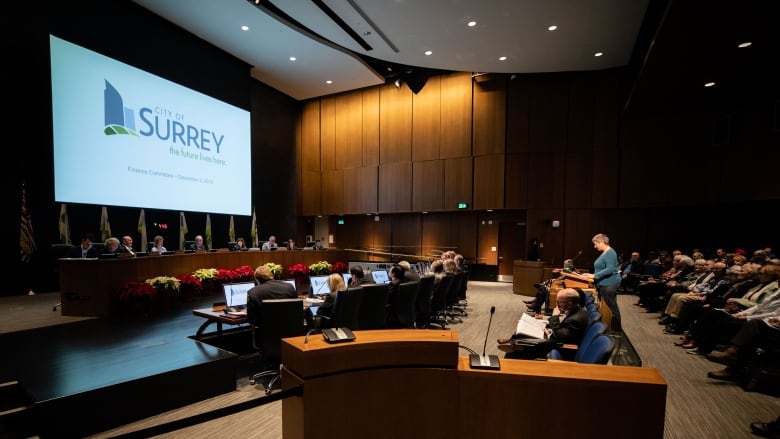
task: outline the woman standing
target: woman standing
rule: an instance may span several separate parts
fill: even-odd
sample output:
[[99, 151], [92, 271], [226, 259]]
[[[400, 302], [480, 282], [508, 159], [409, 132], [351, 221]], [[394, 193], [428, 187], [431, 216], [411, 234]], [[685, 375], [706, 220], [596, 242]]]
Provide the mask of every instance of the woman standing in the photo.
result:
[[599, 298], [605, 301], [612, 313], [612, 321], [609, 327], [614, 331], [622, 332], [621, 320], [617, 302], [617, 291], [620, 285], [621, 281], [618, 268], [618, 259], [616, 251], [609, 244], [609, 239], [607, 235], [599, 233], [595, 235], [592, 239], [595, 249], [603, 252], [594, 262], [594, 273], [585, 274], [585, 276], [592, 278], [598, 290]]

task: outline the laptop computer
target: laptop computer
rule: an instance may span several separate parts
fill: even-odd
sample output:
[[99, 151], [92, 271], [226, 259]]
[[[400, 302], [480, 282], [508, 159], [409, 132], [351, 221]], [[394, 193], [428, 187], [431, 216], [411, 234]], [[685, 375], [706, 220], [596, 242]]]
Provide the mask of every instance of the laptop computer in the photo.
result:
[[350, 273], [342, 273], [343, 278], [346, 286], [349, 287], [352, 276]]
[[379, 270], [376, 271], [372, 271], [371, 273], [372, 277], [377, 284], [385, 284], [390, 282], [389, 274], [385, 271]]
[[296, 289], [296, 283], [294, 279], [285, 279], [287, 280], [283, 280], [283, 282], [287, 283], [291, 285], [292, 285], [293, 289]]
[[239, 283], [230, 283], [222, 285], [225, 297], [226, 308], [226, 312], [245, 315], [246, 313], [246, 307], [248, 296], [248, 291], [257, 284], [254, 282], [243, 282]]
[[330, 290], [327, 284], [328, 275], [322, 275], [320, 276], [310, 276], [311, 294], [315, 296], [330, 294]]

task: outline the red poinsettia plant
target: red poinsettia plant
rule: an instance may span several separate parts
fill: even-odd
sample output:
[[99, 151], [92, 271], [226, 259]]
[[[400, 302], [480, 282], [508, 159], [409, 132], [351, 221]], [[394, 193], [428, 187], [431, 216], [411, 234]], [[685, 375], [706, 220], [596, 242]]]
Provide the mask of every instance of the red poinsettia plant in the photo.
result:
[[190, 295], [188, 296], [199, 295], [202, 291], [202, 281], [196, 277], [191, 274], [181, 274], [175, 276], [180, 282], [180, 290], [183, 295]]
[[146, 298], [155, 298], [158, 293], [156, 288], [150, 284], [143, 281], [129, 281], [124, 284], [118, 289], [118, 293], [120, 301], [128, 301]]
[[349, 267], [347, 263], [339, 261], [334, 263], [331, 268], [331, 272], [334, 273], [346, 273], [349, 271]]
[[238, 267], [233, 270], [236, 277], [238, 281], [252, 280], [254, 276], [254, 269], [247, 265], [243, 265]]
[[309, 267], [301, 263], [297, 263], [289, 267], [288, 270], [290, 276], [294, 278], [299, 277], [307, 276], [309, 273]]

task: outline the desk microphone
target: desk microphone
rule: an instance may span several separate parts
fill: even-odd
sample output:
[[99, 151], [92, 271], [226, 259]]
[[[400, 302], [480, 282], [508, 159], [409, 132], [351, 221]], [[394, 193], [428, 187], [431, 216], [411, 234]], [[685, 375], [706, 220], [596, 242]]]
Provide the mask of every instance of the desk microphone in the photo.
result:
[[495, 355], [486, 356], [486, 346], [493, 315], [495, 312], [495, 306], [492, 306], [490, 310], [490, 317], [488, 327], [488, 329], [483, 347], [483, 351], [482, 355], [472, 354], [470, 356], [470, 367], [474, 369], [483, 369], [500, 370], [499, 358]]

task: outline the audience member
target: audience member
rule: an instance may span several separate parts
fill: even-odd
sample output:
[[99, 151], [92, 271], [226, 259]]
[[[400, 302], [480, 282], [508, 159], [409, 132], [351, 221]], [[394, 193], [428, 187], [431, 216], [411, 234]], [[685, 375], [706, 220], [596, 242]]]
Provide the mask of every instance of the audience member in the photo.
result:
[[274, 235], [270, 235], [268, 239], [262, 246], [261, 250], [274, 250], [278, 249], [278, 245], [276, 242], [276, 238]]
[[604, 234], [600, 233], [595, 235], [592, 239], [595, 249], [603, 252], [594, 262], [594, 272], [584, 274], [584, 276], [591, 278], [597, 286], [599, 298], [605, 302], [612, 313], [612, 321], [609, 326], [611, 330], [621, 332], [622, 328], [621, 324], [620, 313], [617, 302], [617, 291], [620, 285], [621, 278], [618, 272], [617, 257], [617, 253], [609, 244], [609, 237]]
[[74, 246], [68, 249], [67, 256], [69, 258], [95, 258], [99, 256], [99, 252], [97, 248], [93, 247], [92, 243], [94, 239], [94, 235], [87, 233], [82, 236], [81, 241], [79, 246]]
[[248, 291], [247, 306], [247, 320], [252, 324], [262, 329], [261, 312], [262, 302], [267, 299], [293, 299], [298, 297], [294, 287], [288, 283], [275, 279], [270, 269], [262, 265], [255, 269], [254, 274], [256, 285]]
[[167, 249], [163, 246], [164, 240], [163, 236], [157, 235], [153, 238], [153, 246], [149, 249], [150, 253], [156, 253], [160, 254], [164, 252], [167, 252]]
[[398, 319], [393, 304], [397, 303], [400, 292], [400, 284], [406, 282], [404, 278], [404, 269], [399, 265], [394, 265], [390, 270], [389, 275], [390, 279], [389, 288], [390, 292], [388, 296], [387, 315], [387, 323], [389, 327], [395, 327], [399, 326]]
[[461, 254], [456, 254], [454, 258], [457, 267], [457, 271], [462, 272], [467, 272], [468, 268], [465, 264], [465, 259], [463, 255]]
[[190, 245], [189, 249], [191, 250], [198, 251], [205, 251], [206, 249], [202, 235], [196, 235], [194, 239], [194, 243]]
[[705, 300], [707, 295], [717, 291], [725, 291], [730, 285], [730, 280], [726, 274], [726, 264], [722, 262], [716, 262], [711, 269], [713, 276], [707, 283], [696, 287], [693, 291], [672, 294], [664, 312], [665, 316], [658, 323], [667, 326], [666, 331], [670, 333], [680, 333], [688, 329], [676, 324], [677, 320], [685, 302], [699, 302], [700, 304]]
[[748, 319], [730, 341], [730, 346], [724, 351], [715, 351], [706, 356], [712, 361], [728, 365], [725, 369], [709, 372], [707, 376], [714, 379], [735, 381], [744, 377], [748, 363], [754, 354], [757, 348], [769, 345], [780, 346], [780, 309], [776, 309], [772, 314], [763, 318]]
[[761, 437], [766, 437], [772, 439], [776, 439], [780, 438], [780, 416], [778, 416], [776, 420], [768, 423], [762, 422], [752, 422], [750, 425], [752, 433]]
[[755, 281], [750, 283], [750, 288], [740, 297], [730, 297], [726, 299], [726, 305], [735, 307], [739, 310], [743, 310], [756, 305], [762, 302], [780, 288], [779, 282], [780, 280], [780, 266], [769, 264], [758, 269], [758, 277]]
[[635, 251], [631, 253], [630, 258], [619, 267], [621, 278], [621, 290], [625, 292], [634, 292], [634, 288], [641, 278], [643, 271], [644, 264], [641, 260], [641, 256], [639, 252]]
[[[553, 310], [552, 314], [544, 331], [546, 338], [559, 343], [572, 344], [578, 345], [590, 323], [590, 318], [586, 309], [580, 306], [580, 295], [574, 288], [566, 288], [559, 291], [556, 296], [556, 306]], [[523, 352], [508, 352], [506, 358], [524, 358]], [[505, 344], [509, 343], [511, 339], [498, 339], [498, 344]], [[513, 334], [512, 338], [524, 338], [524, 334]], [[572, 357], [575, 353], [570, 353]]]

